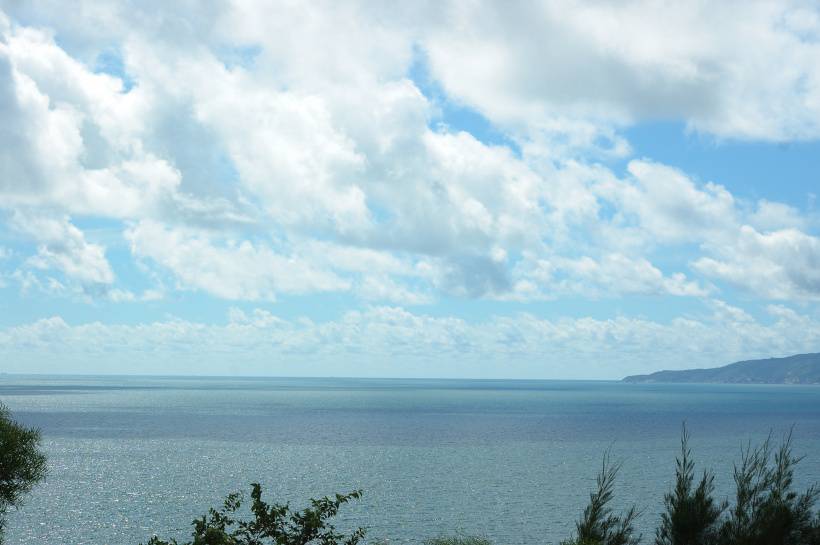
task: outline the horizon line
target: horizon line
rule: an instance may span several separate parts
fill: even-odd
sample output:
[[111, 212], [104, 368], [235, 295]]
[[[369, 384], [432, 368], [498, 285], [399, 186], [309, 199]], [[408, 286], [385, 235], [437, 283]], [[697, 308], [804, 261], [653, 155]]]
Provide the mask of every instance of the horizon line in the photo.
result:
[[529, 381], [572, 382], [622, 382], [623, 379], [583, 378], [519, 378], [497, 377], [441, 377], [403, 376], [399, 377], [383, 376], [363, 376], [341, 375], [337, 376], [321, 375], [308, 376], [302, 375], [220, 375], [176, 374], [145, 374], [99, 373], [43, 373], [35, 372], [25, 373], [0, 371], [0, 377], [35, 377], [118, 378], [157, 378], [180, 379], [188, 378], [209, 379], [314, 379], [337, 380], [431, 380], [454, 381], [462, 380], [477, 381]]

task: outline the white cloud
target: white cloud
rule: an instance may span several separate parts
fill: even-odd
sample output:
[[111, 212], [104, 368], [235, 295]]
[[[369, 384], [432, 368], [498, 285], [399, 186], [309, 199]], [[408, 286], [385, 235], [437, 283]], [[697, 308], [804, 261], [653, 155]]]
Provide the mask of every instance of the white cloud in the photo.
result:
[[[593, 191], [604, 199], [617, 204], [617, 212], [612, 225], [615, 238], [627, 232], [635, 243], [657, 246], [696, 244], [703, 255], [690, 263], [694, 271], [708, 277], [729, 282], [763, 298], [800, 301], [820, 297], [820, 277], [816, 273], [820, 264], [820, 239], [804, 231], [810, 228], [810, 221], [794, 208], [785, 204], [761, 200], [752, 208], [736, 200], [724, 187], [711, 182], [697, 183], [677, 169], [644, 160], [628, 163], [629, 176], [624, 181], [609, 177], [594, 185]], [[632, 279], [641, 278], [638, 269], [627, 274]]]
[[423, 42], [433, 73], [451, 95], [481, 110], [486, 116], [524, 135], [534, 130], [571, 133], [575, 120], [588, 120], [598, 126], [621, 125], [642, 120], [683, 119], [691, 128], [721, 137], [770, 140], [810, 139], [820, 136], [820, 69], [816, 61], [820, 48], [816, 27], [817, 9], [802, 2], [747, 2], [742, 5], [688, 2], [671, 5], [647, 1], [628, 3], [586, 3], [571, 0], [510, 5], [488, 2], [451, 2], [442, 7], [443, 15], [426, 33]]
[[622, 254], [610, 253], [597, 260], [590, 257], [541, 259], [522, 265], [531, 269], [522, 273], [515, 294], [526, 299], [539, 295], [553, 299], [568, 294], [590, 297], [639, 294], [648, 295], [694, 296], [699, 297], [707, 296], [710, 290], [696, 282], [690, 280], [682, 273], [674, 273], [668, 276], [645, 259], [639, 258], [630, 258]]
[[0, 130], [0, 164], [2, 171], [0, 186], [4, 206], [58, 206], [71, 213], [94, 213], [117, 217], [131, 217], [148, 212], [179, 185], [179, 174], [165, 161], [143, 151], [139, 137], [139, 126], [144, 105], [136, 93], [121, 93], [121, 81], [110, 76], [92, 73], [55, 44], [52, 37], [43, 32], [17, 27], [0, 35], [0, 105], [3, 109], [4, 128]]
[[109, 300], [116, 303], [127, 302], [141, 302], [158, 301], [164, 298], [164, 293], [158, 289], [149, 289], [145, 290], [140, 294], [127, 290], [119, 289], [112, 289], [107, 294]]
[[156, 222], [144, 221], [130, 229], [126, 234], [134, 255], [138, 257], [147, 257], [173, 272], [184, 289], [197, 288], [226, 299], [275, 300], [277, 293], [303, 293], [346, 290], [349, 284], [331, 272], [316, 269], [300, 258], [281, 255], [260, 244], [254, 244], [246, 240], [212, 240], [205, 232], [167, 227]]
[[790, 229], [807, 230], [810, 226], [810, 221], [798, 210], [792, 206], [781, 203], [765, 200], [761, 200], [757, 203], [755, 211], [748, 218], [749, 223], [756, 229], [764, 232], [769, 231], [783, 229]]
[[[198, 289], [221, 298], [232, 300], [275, 300], [277, 294], [297, 294], [321, 292], [350, 292], [365, 300], [412, 304], [425, 304], [432, 301], [428, 284], [434, 274], [428, 264], [407, 258], [401, 259], [391, 253], [314, 241], [303, 241], [293, 244], [284, 244], [279, 252], [275, 251], [267, 243], [225, 238], [203, 230], [175, 228], [147, 221], [135, 226], [125, 233], [134, 255], [151, 261], [172, 272], [183, 289]], [[132, 301], [138, 299], [132, 292], [123, 291], [116, 294], [116, 301]]]
[[71, 223], [67, 217], [57, 219], [31, 214], [16, 212], [11, 218], [10, 224], [14, 229], [31, 237], [37, 241], [37, 254], [27, 260], [27, 266], [42, 270], [57, 269], [70, 279], [79, 282], [85, 291], [90, 293], [105, 291], [114, 281], [114, 274], [105, 255], [105, 248], [97, 244], [87, 242], [82, 232]]
[[434, 276], [434, 265], [428, 261], [415, 259], [392, 252], [315, 241], [298, 244], [298, 254], [318, 268], [325, 270], [331, 270], [351, 280], [351, 290], [364, 300], [396, 303], [412, 305], [432, 303], [433, 299], [429, 286]]
[[[219, 196], [200, 191], [193, 194], [182, 187], [182, 173], [173, 163], [180, 158], [159, 156], [165, 151], [156, 139], [154, 124], [163, 123], [163, 97], [147, 86], [138, 86], [125, 93], [122, 79], [94, 71], [58, 46], [51, 33], [27, 27], [11, 26], [0, 31], [0, 109], [4, 122], [0, 128], [0, 207], [45, 207], [62, 209], [65, 213], [123, 218], [197, 215], [196, 221], [245, 221], [241, 213]], [[169, 126], [168, 131], [175, 132], [179, 127]]]
[[820, 239], [793, 229], [785, 229], [762, 234], [749, 226], [743, 226], [732, 244], [719, 246], [713, 250], [717, 257], [703, 257], [694, 262], [695, 269], [704, 274], [745, 288], [761, 296], [772, 299], [803, 301], [820, 299]]
[[629, 176], [623, 180], [607, 178], [596, 184], [594, 190], [603, 198], [616, 205], [615, 223], [619, 226], [629, 227], [635, 225], [642, 229], [644, 239], [657, 244], [673, 244], [708, 241], [723, 237], [726, 232], [734, 231], [738, 227], [739, 213], [735, 200], [726, 188], [714, 183], [697, 184], [680, 170], [661, 164], [645, 160], [634, 160], [629, 162], [627, 168]]
[[[607, 297], [642, 294], [702, 297], [717, 290], [702, 277], [735, 283], [766, 299], [815, 297], [813, 225], [794, 207], [764, 199], [751, 206], [715, 181], [701, 181], [650, 158], [630, 160], [623, 176], [594, 160], [631, 153], [620, 128], [646, 119], [671, 118], [720, 137], [784, 140], [820, 137], [816, 14], [812, 9], [759, 2], [744, 10], [694, 5], [543, 3], [523, 6], [454, 2], [383, 8], [370, 3], [265, 5], [245, 0], [211, 5], [87, 3], [69, 12], [59, 3], [12, 4], [0, 23], [0, 208], [12, 214], [121, 220], [134, 259], [172, 276], [179, 289], [194, 289], [228, 300], [273, 300], [280, 294], [347, 292], [364, 301], [428, 305], [442, 295], [526, 301], [572, 295]], [[22, 230], [35, 247], [29, 266], [55, 268], [79, 282], [108, 286], [109, 300], [125, 302], [152, 298], [165, 290], [116, 285], [102, 245], [90, 243], [66, 219], [61, 225], [71, 249], [44, 244], [32, 230]], [[490, 145], [474, 136], [437, 123], [440, 105], [408, 78], [414, 64], [424, 64], [454, 104], [473, 106], [516, 145]], [[96, 63], [110, 53], [123, 63], [110, 74], [95, 72]], [[744, 278], [741, 265], [750, 261], [757, 271]], [[35, 287], [37, 279], [20, 273], [21, 284]]]
[[[180, 320], [127, 325], [92, 323], [69, 325], [59, 316], [0, 330], [0, 352], [9, 370], [35, 371], [46, 365], [40, 356], [59, 353], [64, 363], [80, 357], [93, 372], [167, 372], [166, 362], [175, 361], [175, 372], [208, 374], [224, 369], [220, 354], [230, 352], [239, 363], [234, 371], [247, 374], [350, 374], [350, 363], [355, 361], [358, 374], [442, 376], [455, 371], [462, 376], [536, 376], [553, 378], [618, 377], [631, 373], [653, 371], [660, 365], [670, 368], [710, 367], [741, 359], [810, 351], [820, 342], [820, 321], [815, 317], [801, 315], [786, 307], [772, 305], [765, 320], [757, 320], [741, 310], [716, 300], [713, 312], [694, 317], [679, 317], [666, 322], [620, 317], [609, 319], [545, 319], [526, 314], [492, 318], [479, 322], [417, 314], [395, 307], [373, 307], [363, 311], [349, 311], [334, 321], [316, 322], [306, 319], [285, 320], [259, 308], [251, 312], [232, 309], [229, 322], [220, 326]], [[657, 354], [664, 354], [662, 365], [658, 363]]]
[[[356, 151], [354, 142], [335, 127], [324, 100], [318, 97], [292, 92], [279, 92], [261, 87], [241, 74], [222, 74], [223, 81], [219, 81], [218, 67], [203, 65], [203, 72], [188, 80], [204, 94], [197, 99], [197, 116], [200, 121], [216, 129], [225, 143], [239, 173], [242, 184], [260, 198], [268, 214], [278, 223], [289, 226], [307, 226], [316, 231], [326, 224], [328, 228], [341, 232], [358, 231], [367, 226], [370, 220], [365, 194], [357, 183], [366, 159]], [[222, 84], [213, 85], [214, 80]]]

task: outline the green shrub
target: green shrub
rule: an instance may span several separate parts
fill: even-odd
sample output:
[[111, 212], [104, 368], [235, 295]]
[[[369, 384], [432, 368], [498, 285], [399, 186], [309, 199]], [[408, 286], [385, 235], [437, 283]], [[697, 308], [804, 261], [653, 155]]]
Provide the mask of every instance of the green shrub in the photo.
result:
[[633, 524], [638, 514], [634, 506], [621, 516], [613, 513], [609, 505], [614, 496], [614, 484], [621, 464], [611, 463], [609, 451], [604, 454], [601, 470], [596, 480], [596, 489], [590, 495], [590, 501], [584, 510], [581, 518], [576, 524], [576, 537], [562, 543], [565, 545], [637, 545], [641, 538], [635, 537]]
[[[361, 496], [361, 491], [355, 491], [345, 495], [310, 500], [310, 507], [293, 513], [288, 504], [277, 504], [269, 505], [262, 501], [261, 485], [253, 483], [251, 495], [251, 512], [255, 518], [251, 520], [234, 519], [233, 515], [241, 508], [242, 494], [235, 493], [228, 496], [221, 510], [210, 509], [208, 514], [193, 521], [193, 540], [186, 545], [306, 545], [310, 544], [331, 545], [355, 545], [363, 538], [365, 531], [360, 527], [348, 536], [338, 532], [329, 520], [335, 517], [342, 505]], [[154, 536], [147, 545], [180, 545], [176, 540], [164, 541]]]
[[727, 506], [726, 502], [719, 503], [714, 500], [714, 475], [708, 471], [704, 471], [696, 486], [694, 480], [694, 464], [688, 444], [689, 435], [684, 424], [681, 437], [681, 454], [676, 460], [676, 476], [674, 490], [663, 497], [665, 510], [661, 516], [661, 523], [656, 532], [655, 545], [704, 545], [716, 542], [719, 519]]
[[792, 455], [790, 432], [777, 450], [772, 450], [770, 438], [756, 448], [746, 447], [743, 452], [741, 464], [734, 469], [734, 478], [736, 490], [735, 503], [720, 527], [718, 545], [812, 545], [820, 543], [817, 536], [820, 529], [817, 515], [812, 512], [820, 491], [815, 485], [800, 494], [793, 489], [794, 466], [801, 460]]
[[[688, 445], [689, 435], [684, 425], [681, 440], [681, 453], [676, 462], [675, 487], [664, 498], [664, 511], [655, 535], [655, 545], [820, 545], [820, 513], [813, 511], [820, 492], [815, 485], [800, 493], [793, 488], [794, 469], [800, 459], [792, 455], [790, 432], [778, 448], [773, 450], [770, 438], [756, 448], [748, 446], [743, 450], [740, 464], [734, 467], [735, 497], [734, 505], [714, 500], [714, 475], [706, 470], [696, 484], [694, 476], [694, 465]], [[597, 480], [597, 487], [576, 526], [576, 535], [562, 545], [636, 545], [641, 539], [634, 536], [633, 526], [637, 513], [634, 507], [621, 516], [615, 515], [608, 506], [613, 497], [614, 483], [619, 467], [611, 463], [607, 452]]]
[[45, 455], [40, 451], [40, 434], [38, 430], [22, 426], [12, 420], [8, 409], [0, 403], [0, 542], [2, 544], [7, 512], [10, 507], [18, 508], [21, 504], [23, 497], [31, 488], [45, 477], [47, 468]]

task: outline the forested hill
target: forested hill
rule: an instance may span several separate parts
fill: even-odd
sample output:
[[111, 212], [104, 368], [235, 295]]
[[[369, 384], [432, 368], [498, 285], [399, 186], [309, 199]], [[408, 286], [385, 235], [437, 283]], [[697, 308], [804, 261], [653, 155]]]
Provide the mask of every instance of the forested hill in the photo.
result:
[[633, 383], [749, 383], [772, 384], [820, 384], [820, 353], [797, 355], [781, 358], [741, 361], [717, 368], [674, 371], [661, 371], [646, 375], [627, 376], [623, 381]]

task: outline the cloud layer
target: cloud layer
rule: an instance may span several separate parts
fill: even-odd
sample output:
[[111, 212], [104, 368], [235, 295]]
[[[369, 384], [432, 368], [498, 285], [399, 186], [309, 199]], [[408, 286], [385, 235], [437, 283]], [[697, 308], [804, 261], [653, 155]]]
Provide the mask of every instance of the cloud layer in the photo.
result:
[[[0, 241], [14, 250], [0, 254], [0, 285], [95, 303], [152, 301], [184, 292], [225, 302], [275, 302], [285, 298], [339, 293], [351, 301], [349, 314], [374, 305], [433, 306], [452, 299], [485, 300], [500, 305], [576, 299], [599, 301], [634, 297], [695, 298], [708, 307], [736, 295], [756, 304], [803, 304], [820, 299], [820, 240], [810, 211], [730, 190], [718, 180], [699, 180], [680, 166], [632, 155], [626, 128], [666, 119], [715, 141], [795, 142], [820, 139], [820, 11], [803, 2], [754, 2], [741, 5], [547, 2], [523, 5], [487, 2], [426, 2], [389, 8], [366, 2], [311, 3], [224, 1], [209, 4], [146, 2], [83, 2], [73, 9], [45, 0], [4, 5], [0, 14]], [[738, 336], [738, 353], [754, 353], [752, 336]], [[469, 112], [475, 124], [461, 123], [453, 110]], [[530, 324], [518, 316], [510, 328], [527, 329]], [[85, 225], [105, 224], [106, 237]], [[479, 130], [482, 123], [492, 128], [492, 139]], [[578, 328], [565, 334], [589, 340]]]
[[57, 371], [69, 369], [84, 360], [86, 373], [167, 373], [170, 365], [175, 373], [223, 375], [227, 373], [296, 375], [350, 375], [350, 361], [355, 362], [356, 374], [374, 376], [477, 376], [550, 378], [618, 378], [634, 372], [709, 366], [741, 359], [805, 352], [820, 343], [820, 322], [781, 306], [769, 306], [765, 320], [758, 321], [737, 308], [717, 300], [709, 313], [662, 323], [646, 319], [621, 317], [604, 320], [588, 318], [547, 320], [526, 313], [474, 323], [451, 317], [436, 317], [410, 312], [397, 307], [373, 307], [346, 313], [337, 320], [319, 323], [307, 319], [285, 320], [259, 308], [249, 313], [233, 308], [228, 323], [208, 324], [179, 320], [130, 325], [111, 325], [98, 322], [71, 326], [58, 316], [0, 330], [0, 352], [10, 372], [54, 370], [53, 354], [61, 354]]

